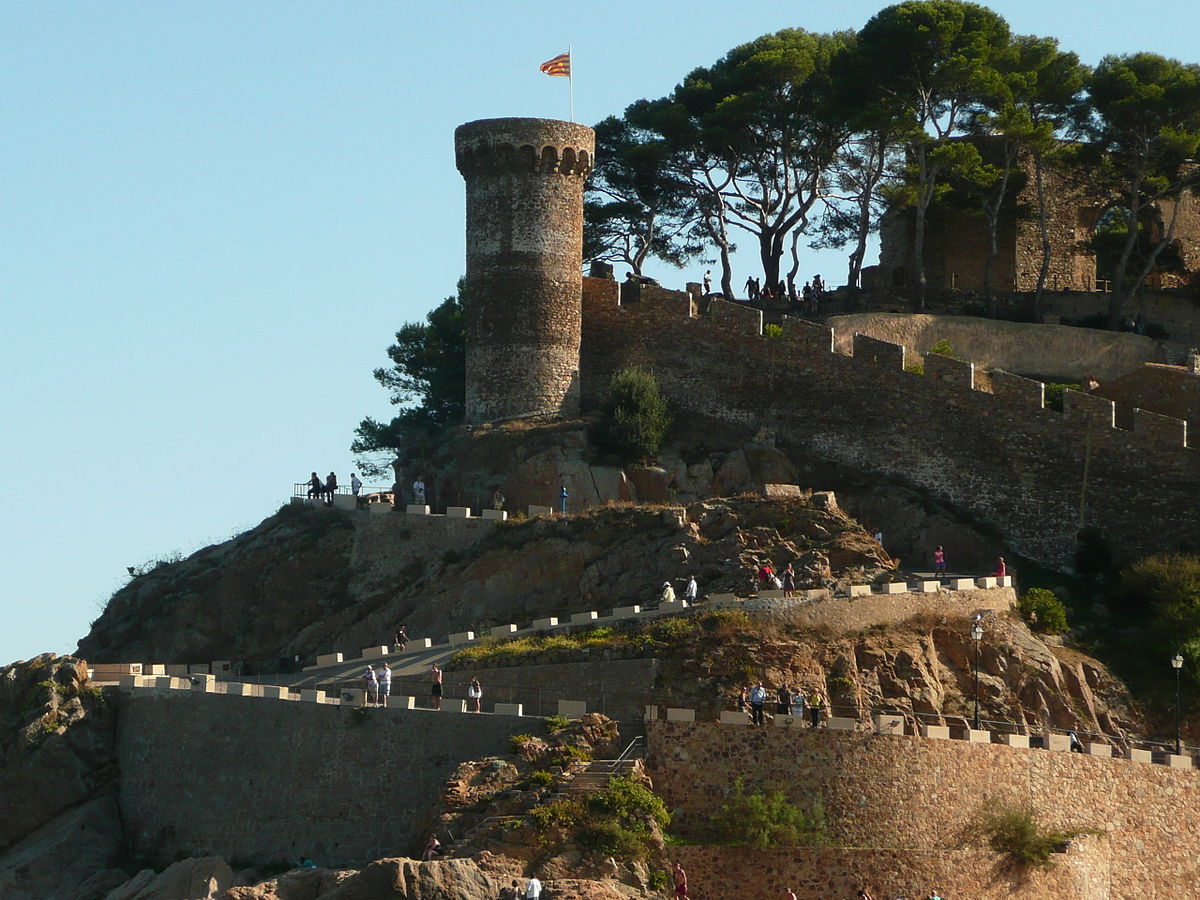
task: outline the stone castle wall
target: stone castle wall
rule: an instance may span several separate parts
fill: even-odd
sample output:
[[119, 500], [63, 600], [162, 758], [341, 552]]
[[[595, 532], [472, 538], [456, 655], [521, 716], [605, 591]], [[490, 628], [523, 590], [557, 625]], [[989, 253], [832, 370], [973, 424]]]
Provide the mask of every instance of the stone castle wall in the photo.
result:
[[[1200, 838], [1188, 824], [1200, 800], [1200, 779], [1195, 771], [1063, 752], [900, 736], [655, 721], [647, 723], [649, 773], [683, 834], [718, 808], [737, 776], [744, 776], [748, 785], [781, 790], [800, 805], [822, 801], [835, 843], [846, 846], [938, 854], [968, 846], [967, 828], [988, 799], [1009, 806], [1030, 806], [1044, 823], [1054, 829], [1093, 828], [1105, 831], [1108, 850], [1094, 860], [1092, 876], [1108, 882], [1109, 891], [1064, 895], [1068, 897], [1172, 897], [1200, 875]], [[949, 896], [1003, 896], [972, 891]], [[1108, 875], [1101, 870], [1104, 856], [1112, 861]], [[1064, 896], [1040, 892], [1029, 897]], [[925, 891], [941, 886], [925, 881]], [[937, 867], [922, 877], [937, 877]], [[776, 896], [787, 886], [779, 883]]]
[[678, 415], [754, 430], [769, 426], [784, 449], [790, 447], [922, 490], [996, 529], [1016, 552], [1048, 564], [1065, 567], [1073, 557], [1083, 498], [1086, 524], [1098, 527], [1122, 553], [1139, 554], [1200, 542], [1200, 454], [1184, 447], [1183, 423], [1148, 413], [1137, 416], [1134, 431], [1115, 429], [1113, 403], [1086, 394], [1067, 392], [1064, 414], [1044, 408], [1041, 384], [1001, 373], [991, 373], [991, 392], [976, 390], [972, 365], [944, 359], [926, 376], [907, 373], [903, 347], [858, 335], [852, 356], [834, 352], [830, 328], [785, 318], [782, 338], [763, 337], [760, 311], [715, 299], [702, 316], [689, 296], [662, 290], [644, 291], [640, 302], [620, 306], [615, 282], [585, 278], [581, 367], [585, 405], [601, 402], [613, 371], [635, 363], [653, 368]]
[[466, 419], [471, 424], [505, 418], [574, 415], [579, 409], [578, 357], [580, 336], [580, 260], [582, 256], [583, 187], [594, 152], [594, 134], [589, 127], [554, 120], [505, 118], [482, 120], [459, 126], [455, 135], [457, 165], [466, 182]]
[[444, 784], [459, 762], [508, 752], [508, 736], [530, 730], [530, 720], [507, 716], [479, 716], [419, 710], [375, 710], [183, 691], [166, 694], [139, 691], [122, 696], [118, 719], [119, 803], [132, 853], [161, 869], [182, 856], [222, 855], [229, 859], [293, 861], [304, 855], [323, 865], [343, 865], [390, 856], [418, 854], [427, 836], [423, 829], [438, 806]]
[[922, 900], [935, 890], [943, 897], [976, 900], [1109, 900], [1116, 897], [1110, 890], [1110, 850], [1107, 839], [1093, 837], [1074, 842], [1049, 871], [1014, 868], [1007, 856], [986, 850], [836, 849], [773, 848], [766, 850], [720, 846], [679, 846], [668, 849], [671, 859], [680, 861], [688, 875], [691, 897], [713, 897], [722, 889], [744, 900], [777, 900], [790, 887], [800, 900], [824, 900], [855, 897], [858, 889], [865, 886], [876, 900], [904, 897]]

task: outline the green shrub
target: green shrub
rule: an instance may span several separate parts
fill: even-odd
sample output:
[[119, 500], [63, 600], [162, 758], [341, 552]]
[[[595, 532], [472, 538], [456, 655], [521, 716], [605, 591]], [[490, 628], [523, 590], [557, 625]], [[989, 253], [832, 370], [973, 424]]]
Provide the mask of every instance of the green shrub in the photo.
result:
[[509, 741], [510, 747], [513, 753], [520, 753], [525, 744], [535, 739], [532, 734], [518, 734], [510, 736]]
[[646, 856], [649, 848], [648, 835], [644, 832], [639, 832], [628, 829], [613, 821], [601, 821], [584, 826], [577, 832], [576, 839], [580, 845], [597, 854], [627, 861], [640, 859]]
[[1062, 634], [1068, 630], [1066, 608], [1060, 599], [1050, 590], [1043, 588], [1031, 588], [1025, 592], [1018, 602], [1018, 610], [1022, 617], [1034, 631], [1047, 634]]
[[555, 756], [563, 762], [566, 763], [573, 761], [591, 762], [592, 758], [592, 754], [584, 748], [572, 745], [565, 745], [554, 749]]
[[692, 619], [675, 617], [657, 620], [650, 625], [649, 632], [652, 639], [668, 644], [677, 644], [690, 641], [695, 635], [697, 626]]
[[670, 877], [667, 871], [661, 870], [654, 870], [649, 873], [648, 884], [652, 891], [664, 891], [670, 883]]
[[654, 458], [660, 450], [670, 422], [666, 401], [660, 392], [657, 380], [650, 371], [635, 366], [615, 373], [610, 383], [609, 399], [604, 405], [596, 438], [601, 447], [628, 462], [639, 462]]
[[783, 329], [780, 325], [774, 324], [766, 324], [763, 328], [763, 336], [768, 338], [775, 339], [782, 338], [783, 334]]
[[557, 776], [549, 772], [542, 770], [538, 770], [530, 773], [526, 781], [533, 785], [548, 786], [552, 784], [557, 780]]
[[1061, 831], [1052, 831], [1042, 828], [1030, 807], [1011, 807], [992, 803], [981, 812], [975, 824], [975, 830], [980, 833], [992, 850], [1009, 854], [1022, 865], [1045, 867], [1053, 867], [1052, 854], [1064, 852], [1071, 839], [1086, 834], [1102, 834], [1097, 829], [1076, 829]]
[[939, 339], [929, 348], [928, 353], [931, 353], [953, 359], [960, 359], [950, 344], [947, 339]]
[[587, 796], [587, 806], [590, 811], [616, 817], [626, 827], [644, 827], [647, 820], [655, 821], [662, 829], [670, 823], [670, 816], [661, 799], [641, 783], [627, 777], [613, 777], [604, 788]]
[[1078, 391], [1082, 385], [1075, 383], [1046, 383], [1044, 390], [1045, 407], [1061, 412], [1064, 408], [1063, 393], [1068, 389]]
[[566, 716], [555, 715], [545, 717], [544, 721], [548, 733], [552, 734], [568, 727], [571, 722]]
[[735, 782], [734, 792], [718, 813], [710, 818], [709, 823], [715, 839], [722, 843], [759, 848], [778, 846], [798, 846], [817, 847], [828, 843], [827, 827], [823, 807], [816, 801], [807, 811], [795, 805], [780, 791], [747, 791], [740, 776]]
[[700, 617], [699, 624], [707, 632], [738, 631], [748, 629], [750, 625], [749, 615], [743, 610], [718, 610], [706, 613]]
[[551, 826], [555, 826], [565, 829], [573, 829], [583, 820], [584, 810], [578, 802], [571, 800], [558, 800], [552, 803], [536, 807], [529, 811], [528, 817], [538, 828], [543, 830]]

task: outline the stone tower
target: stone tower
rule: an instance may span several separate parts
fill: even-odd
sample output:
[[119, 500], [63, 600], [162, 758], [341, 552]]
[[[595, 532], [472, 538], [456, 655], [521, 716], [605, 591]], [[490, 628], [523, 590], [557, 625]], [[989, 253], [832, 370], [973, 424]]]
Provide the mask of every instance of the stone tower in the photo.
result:
[[562, 121], [527, 118], [500, 118], [474, 121], [458, 127], [455, 134], [456, 164], [466, 183], [466, 422], [476, 424], [504, 418], [570, 416], [578, 413], [580, 400], [579, 367], [582, 290], [583, 187], [594, 156], [594, 132], [588, 127]]

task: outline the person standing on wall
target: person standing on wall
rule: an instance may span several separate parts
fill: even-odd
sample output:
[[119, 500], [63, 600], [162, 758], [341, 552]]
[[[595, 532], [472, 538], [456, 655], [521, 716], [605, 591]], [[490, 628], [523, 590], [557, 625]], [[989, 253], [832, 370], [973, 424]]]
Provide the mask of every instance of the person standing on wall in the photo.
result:
[[443, 673], [441, 668], [435, 663], [431, 665], [430, 675], [431, 685], [431, 702], [433, 710], [439, 710], [443, 692]]
[[377, 705], [378, 691], [379, 687], [375, 672], [370, 666], [367, 666], [362, 676], [368, 705], [373, 706]]
[[761, 726], [765, 724], [764, 720], [763, 709], [766, 697], [766, 691], [761, 681], [760, 681], [751, 689], [749, 697], [751, 713], [751, 724], [757, 726]]
[[352, 494], [357, 498], [360, 494], [363, 484], [363, 482], [358, 477], [356, 473], [351, 473], [350, 483], [352, 490]]
[[377, 674], [379, 705], [386, 707], [390, 691], [392, 674], [390, 669], [386, 663], [380, 663]]
[[825, 699], [819, 690], [814, 689], [811, 693], [808, 700], [808, 710], [810, 715], [811, 727], [815, 729], [820, 725], [825, 706]]
[[468, 687], [468, 697], [472, 702], [472, 707], [471, 711], [477, 713], [481, 713], [482, 686], [477, 676], [473, 676]]
[[703, 292], [706, 297], [711, 293], [712, 279], [711, 274], [711, 270], [706, 270], [702, 279], [703, 285]]
[[424, 480], [419, 476], [413, 481], [412, 489], [414, 497], [414, 503], [419, 506], [426, 505], [425, 492], [426, 490]]

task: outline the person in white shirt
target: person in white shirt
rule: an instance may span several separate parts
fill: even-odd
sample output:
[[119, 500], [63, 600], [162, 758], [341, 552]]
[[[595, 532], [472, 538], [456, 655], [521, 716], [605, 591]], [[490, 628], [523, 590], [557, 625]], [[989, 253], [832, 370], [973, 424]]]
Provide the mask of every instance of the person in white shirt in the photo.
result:
[[697, 599], [698, 587], [694, 576], [689, 576], [689, 580], [686, 587], [685, 596], [685, 606], [690, 606], [694, 605]]
[[419, 476], [413, 483], [412, 488], [414, 495], [414, 503], [417, 505], [425, 505], [425, 484]]
[[378, 668], [377, 677], [379, 688], [378, 686], [379, 705], [386, 706], [390, 690], [392, 674], [390, 669], [386, 663], [381, 663]]
[[525, 889], [525, 896], [526, 900], [538, 900], [542, 889], [542, 884], [536, 876], [532, 876], [527, 882]]
[[472, 702], [473, 709], [471, 711], [477, 713], [481, 712], [482, 687], [477, 677], [473, 676], [468, 687], [468, 697]]
[[378, 683], [375, 672], [369, 665], [362, 675], [367, 696], [368, 705], [375, 706], [377, 702], [378, 688]]
[[352, 473], [350, 481], [353, 495], [357, 497], [360, 493], [363, 483], [358, 477], [356, 473]]

